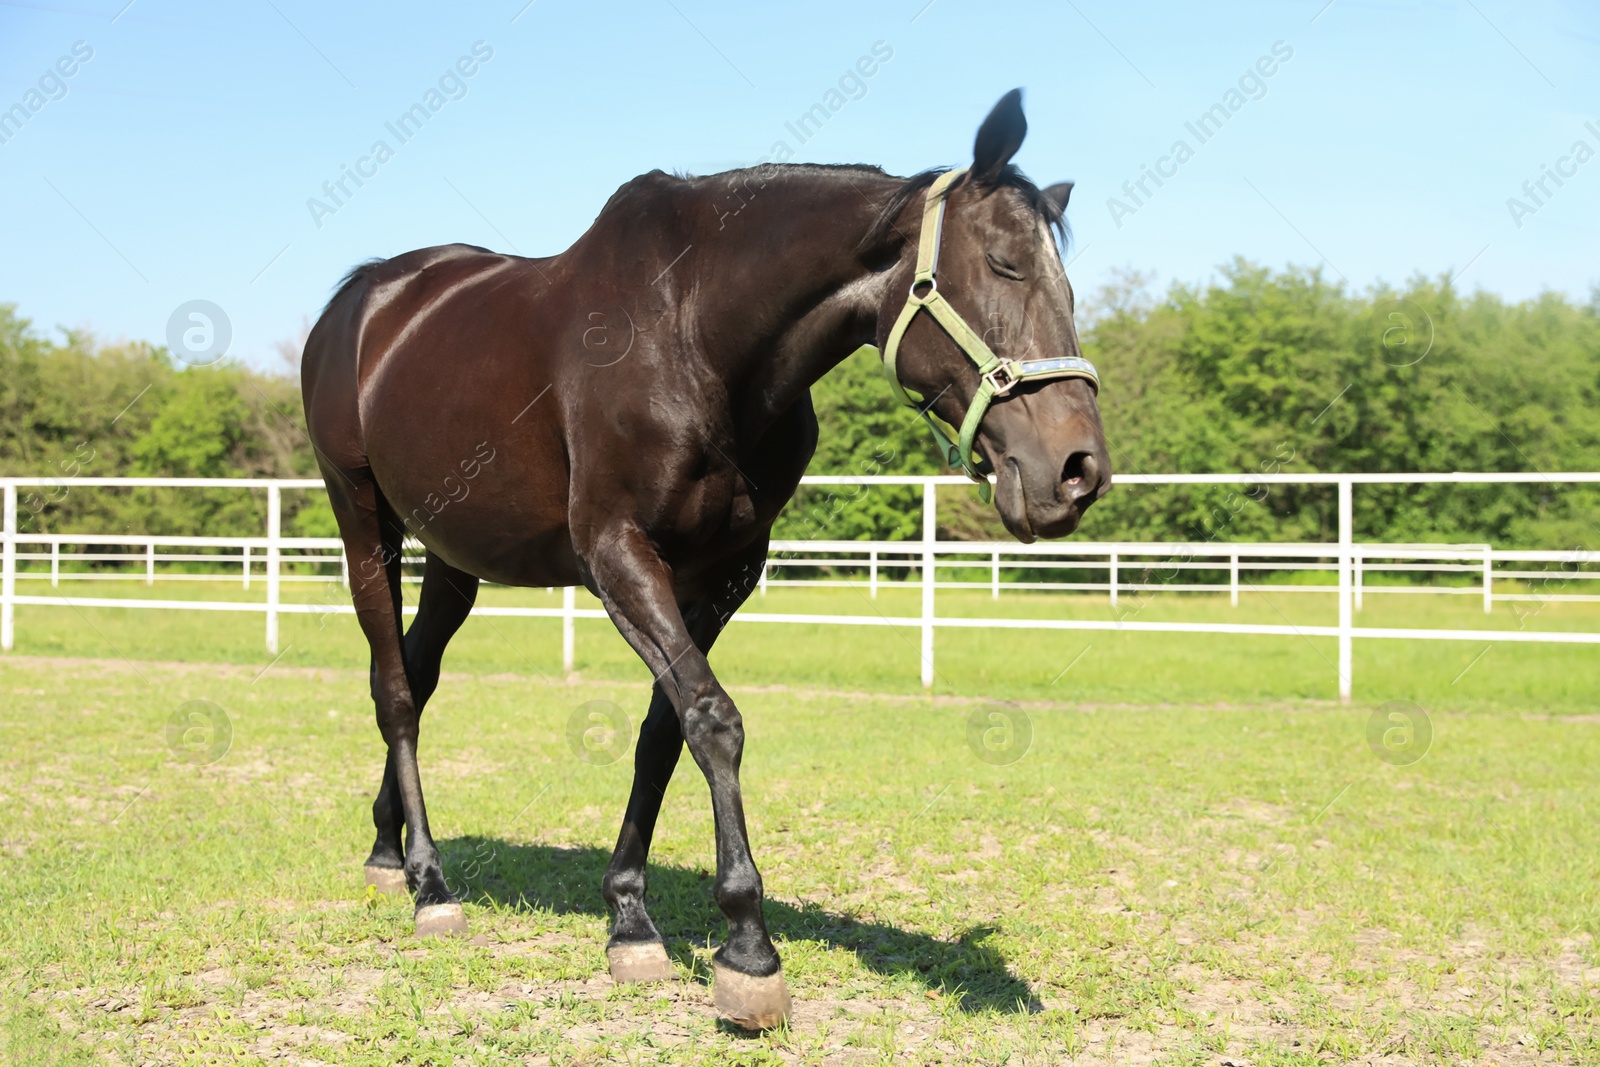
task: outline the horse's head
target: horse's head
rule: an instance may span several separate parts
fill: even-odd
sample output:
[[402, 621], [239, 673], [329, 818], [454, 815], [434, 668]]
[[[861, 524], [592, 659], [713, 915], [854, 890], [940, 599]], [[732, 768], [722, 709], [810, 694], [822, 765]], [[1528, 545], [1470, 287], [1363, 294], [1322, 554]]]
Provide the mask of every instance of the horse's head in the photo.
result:
[[913, 181], [896, 226], [909, 236], [920, 219], [920, 235], [906, 240], [879, 323], [879, 338], [890, 379], [903, 398], [960, 430], [955, 443], [934, 427], [949, 448], [951, 461], [975, 477], [996, 473], [996, 506], [1007, 529], [1021, 541], [1068, 535], [1076, 529], [1085, 510], [1111, 487], [1111, 467], [1097, 403], [1098, 380], [1094, 368], [1083, 359], [1073, 322], [1074, 300], [1053, 231], [1062, 232], [1070, 182], [1039, 190], [1009, 163], [1027, 132], [1018, 90], [1001, 99], [977, 132], [973, 165], [965, 171], [925, 175]]

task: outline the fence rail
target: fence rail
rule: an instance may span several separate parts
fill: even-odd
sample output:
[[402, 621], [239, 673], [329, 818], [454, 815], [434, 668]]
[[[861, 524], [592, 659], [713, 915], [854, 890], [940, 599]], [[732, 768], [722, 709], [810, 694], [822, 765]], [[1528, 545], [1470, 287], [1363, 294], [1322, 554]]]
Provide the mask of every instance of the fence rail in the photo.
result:
[[[1183, 542], [1056, 542], [1031, 545], [937, 540], [936, 487], [969, 484], [959, 476], [811, 476], [806, 485], [910, 485], [922, 488], [922, 538], [917, 541], [774, 541], [760, 583], [763, 591], [770, 585], [857, 585], [874, 597], [881, 586], [912, 587], [921, 592], [921, 611], [913, 616], [801, 614], [741, 611], [735, 622], [919, 628], [923, 686], [934, 679], [934, 632], [940, 628], [1037, 629], [1332, 637], [1339, 643], [1338, 688], [1342, 701], [1352, 698], [1352, 646], [1355, 639], [1501, 641], [1600, 644], [1600, 633], [1357, 627], [1353, 619], [1369, 593], [1434, 593], [1481, 596], [1485, 613], [1499, 600], [1600, 602], [1600, 594], [1496, 592], [1495, 580], [1547, 581], [1554, 572], [1565, 582], [1598, 578], [1599, 552], [1497, 549], [1485, 543], [1452, 545], [1355, 543], [1352, 530], [1353, 487], [1365, 484], [1600, 483], [1600, 473], [1279, 474], [1119, 475], [1121, 485], [1332, 485], [1338, 489], [1339, 538], [1333, 543]], [[268, 653], [278, 653], [278, 621], [283, 614], [353, 612], [352, 606], [283, 602], [283, 583], [328, 581], [322, 569], [337, 564], [346, 586], [350, 572], [338, 539], [282, 536], [282, 492], [323, 488], [315, 479], [3, 478], [3, 570], [0, 574], [0, 650], [14, 648], [16, 606], [60, 606], [262, 613]], [[1278, 592], [1337, 592], [1338, 624], [1327, 626], [1142, 621], [1124, 616], [1102, 620], [939, 617], [935, 610], [937, 589], [988, 588], [996, 599], [1002, 588], [1100, 591], [1117, 607], [1124, 593], [1227, 590], [1235, 606], [1249, 572], [1335, 572], [1336, 585], [1271, 585]], [[125, 534], [22, 534], [18, 528], [18, 489], [59, 486], [116, 488], [195, 487], [266, 491], [266, 535], [259, 537], [196, 537]], [[18, 579], [61, 581], [141, 578], [153, 586], [159, 563], [235, 566], [242, 588], [251, 590], [258, 565], [265, 592], [261, 601], [209, 601], [19, 594]], [[604, 611], [577, 608], [573, 589], [567, 588], [560, 608], [477, 605], [473, 611], [484, 616], [553, 617], [563, 621], [563, 664], [573, 669], [576, 619], [606, 618]], [[1367, 586], [1365, 578], [1373, 574], [1426, 573], [1470, 577], [1472, 586]], [[1019, 569], [1105, 573], [1105, 581], [1003, 582], [1002, 572]], [[62, 565], [141, 562], [143, 574], [63, 572]], [[866, 571], [867, 580], [779, 578], [777, 573], [822, 569]], [[1219, 572], [1226, 567], [1227, 585], [1173, 581], [1180, 572]], [[939, 573], [987, 569], [989, 581], [939, 580]], [[228, 574], [162, 575], [198, 581], [234, 581]], [[1554, 564], [1560, 571], [1496, 568], [1496, 564]], [[144, 553], [86, 551], [93, 546], [144, 549]], [[1155, 582], [1127, 576], [1154, 572], [1173, 576]], [[49, 562], [48, 573], [24, 566]], [[22, 552], [23, 544], [47, 551]]]

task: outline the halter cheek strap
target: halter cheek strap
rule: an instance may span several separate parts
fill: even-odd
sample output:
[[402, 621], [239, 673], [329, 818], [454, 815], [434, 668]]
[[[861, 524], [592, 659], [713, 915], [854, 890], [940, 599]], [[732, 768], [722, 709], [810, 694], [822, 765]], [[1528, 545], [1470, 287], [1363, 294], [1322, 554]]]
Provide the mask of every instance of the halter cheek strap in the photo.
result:
[[[1020, 381], [1066, 378], [1084, 378], [1098, 393], [1099, 379], [1093, 364], [1084, 358], [1068, 357], [1032, 360], [1004, 360], [997, 356], [938, 290], [936, 277], [948, 191], [968, 172], [964, 169], [945, 172], [927, 190], [915, 271], [907, 299], [890, 332], [881, 357], [891, 388], [901, 402], [916, 409], [928, 426], [952, 467], [958, 467], [981, 486], [980, 492], [987, 501], [992, 465], [974, 454], [974, 441], [982, 420], [994, 398], [1005, 395]], [[905, 333], [917, 314], [925, 309], [976, 366], [981, 380], [954, 442], [930, 414], [929, 407], [913, 398], [900, 383], [896, 368], [897, 354]]]

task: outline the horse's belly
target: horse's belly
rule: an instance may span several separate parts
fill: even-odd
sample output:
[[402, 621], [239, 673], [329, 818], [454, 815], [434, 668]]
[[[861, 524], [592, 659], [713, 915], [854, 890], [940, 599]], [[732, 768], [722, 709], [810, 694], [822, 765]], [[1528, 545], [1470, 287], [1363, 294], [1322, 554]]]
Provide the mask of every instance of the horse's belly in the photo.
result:
[[450, 564], [484, 579], [502, 584], [526, 586], [577, 584], [578, 576], [563, 500], [552, 498], [553, 490], [516, 475], [506, 451], [480, 442], [481, 448], [431, 483], [421, 478], [407, 478], [391, 487], [379, 474], [380, 486], [409, 533]]
[[362, 401], [362, 428], [370, 464], [383, 494], [408, 532], [452, 565], [488, 580], [515, 585], [567, 585], [578, 581], [567, 516], [569, 482], [558, 423], [536, 404], [520, 418], [516, 417], [544, 388], [530, 380], [525, 361], [490, 359], [469, 349], [391, 352], [381, 378], [370, 382]]

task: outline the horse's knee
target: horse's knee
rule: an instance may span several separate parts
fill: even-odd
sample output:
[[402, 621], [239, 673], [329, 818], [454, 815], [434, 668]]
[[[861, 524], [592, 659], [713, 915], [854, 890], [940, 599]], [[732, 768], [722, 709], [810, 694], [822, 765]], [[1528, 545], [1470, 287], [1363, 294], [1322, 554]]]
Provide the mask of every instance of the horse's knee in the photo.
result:
[[383, 686], [374, 695], [377, 726], [386, 744], [392, 752], [399, 746], [409, 746], [413, 751], [417, 740], [420, 712], [408, 686], [402, 685]]
[[702, 696], [693, 702], [683, 716], [682, 726], [685, 740], [698, 761], [703, 763], [707, 759], [729, 758], [737, 760], [743, 752], [744, 734], [741, 714], [727, 695], [719, 691]]
[[380, 667], [375, 661], [369, 669], [369, 687], [371, 696], [381, 715], [386, 708], [401, 702], [409, 704], [412, 699], [412, 685], [403, 668], [396, 665]]

